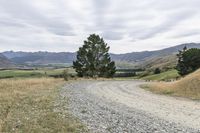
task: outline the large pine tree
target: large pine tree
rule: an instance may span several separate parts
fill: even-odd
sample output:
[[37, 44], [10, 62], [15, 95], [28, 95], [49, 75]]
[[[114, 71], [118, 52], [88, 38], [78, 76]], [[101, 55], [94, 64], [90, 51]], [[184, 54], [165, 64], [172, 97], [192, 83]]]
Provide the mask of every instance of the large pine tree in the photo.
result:
[[78, 76], [98, 77], [111, 77], [115, 74], [116, 70], [115, 63], [112, 61], [111, 60], [109, 53], [108, 53], [110, 48], [107, 45], [102, 38], [98, 35], [93, 34], [89, 36], [85, 42], [84, 40], [84, 44], [81, 48], [80, 46], [78, 53], [77, 51], [77, 60], [73, 62], [73, 67], [76, 71], [78, 74]]

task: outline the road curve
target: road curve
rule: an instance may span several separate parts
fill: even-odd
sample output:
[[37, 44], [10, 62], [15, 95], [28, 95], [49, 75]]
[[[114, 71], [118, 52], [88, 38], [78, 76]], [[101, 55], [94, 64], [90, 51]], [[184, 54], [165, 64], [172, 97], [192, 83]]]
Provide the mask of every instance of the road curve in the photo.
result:
[[167, 132], [172, 133], [181, 132], [189, 132], [200, 133], [200, 102], [178, 98], [170, 97], [161, 95], [157, 95], [139, 88], [139, 85], [144, 84], [144, 82], [136, 81], [80, 81], [67, 84], [60, 92], [61, 98], [69, 97], [69, 101], [70, 109], [71, 113], [78, 118], [85, 124], [86, 124], [91, 132], [107, 133], [108, 132], [117, 132], [121, 133], [128, 132], [139, 132], [143, 133], [148, 132]]

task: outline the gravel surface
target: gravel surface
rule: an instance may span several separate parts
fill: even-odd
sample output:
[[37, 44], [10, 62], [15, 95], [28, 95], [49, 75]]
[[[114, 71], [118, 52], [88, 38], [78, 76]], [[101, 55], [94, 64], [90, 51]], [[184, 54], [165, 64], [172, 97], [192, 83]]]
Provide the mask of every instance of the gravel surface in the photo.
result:
[[78, 81], [76, 82], [69, 83], [61, 90], [60, 97], [60, 103], [65, 101], [61, 99], [69, 98], [69, 109], [73, 115], [82, 121], [88, 128], [91, 132], [96, 133], [153, 133], [151, 132], [158, 133], [178, 133], [176, 132], [185, 133], [200, 133], [200, 102], [177, 98], [153, 94], [144, 90], [139, 88], [138, 86], [145, 83], [138, 81]]

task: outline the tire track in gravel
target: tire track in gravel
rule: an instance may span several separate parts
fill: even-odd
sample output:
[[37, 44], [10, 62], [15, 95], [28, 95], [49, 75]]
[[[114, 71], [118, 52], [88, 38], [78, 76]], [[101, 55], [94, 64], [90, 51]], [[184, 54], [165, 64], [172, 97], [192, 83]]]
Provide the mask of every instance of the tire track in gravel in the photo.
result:
[[179, 132], [189, 132], [200, 133], [200, 102], [177, 98], [154, 94], [139, 88], [139, 86], [145, 82], [135, 81], [80, 81], [78, 82], [74, 82], [67, 85], [61, 90], [61, 96], [70, 98], [69, 102], [71, 111], [73, 115], [80, 119], [84, 123], [85, 123], [92, 132], [98, 132], [102, 133], [113, 132], [131, 132], [168, 132], [172, 133]]

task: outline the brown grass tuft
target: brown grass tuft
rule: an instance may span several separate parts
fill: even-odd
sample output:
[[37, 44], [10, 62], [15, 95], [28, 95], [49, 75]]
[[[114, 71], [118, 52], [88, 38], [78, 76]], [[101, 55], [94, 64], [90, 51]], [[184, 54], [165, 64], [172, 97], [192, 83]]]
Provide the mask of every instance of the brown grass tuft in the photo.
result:
[[58, 95], [59, 89], [63, 84], [63, 80], [59, 79], [47, 78], [33, 78], [31, 79], [8, 79], [0, 80], [0, 132], [38, 132], [42, 133], [51, 132], [75, 132], [83, 126], [80, 123], [68, 114], [65, 114], [64, 118], [59, 112], [55, 112], [54, 109], [55, 101]]
[[171, 95], [185, 97], [195, 99], [200, 99], [200, 69], [195, 72], [177, 81], [173, 82], [166, 83], [166, 82], [153, 83], [149, 85], [148, 84], [148, 89], [154, 92], [164, 94], [169, 94]]

